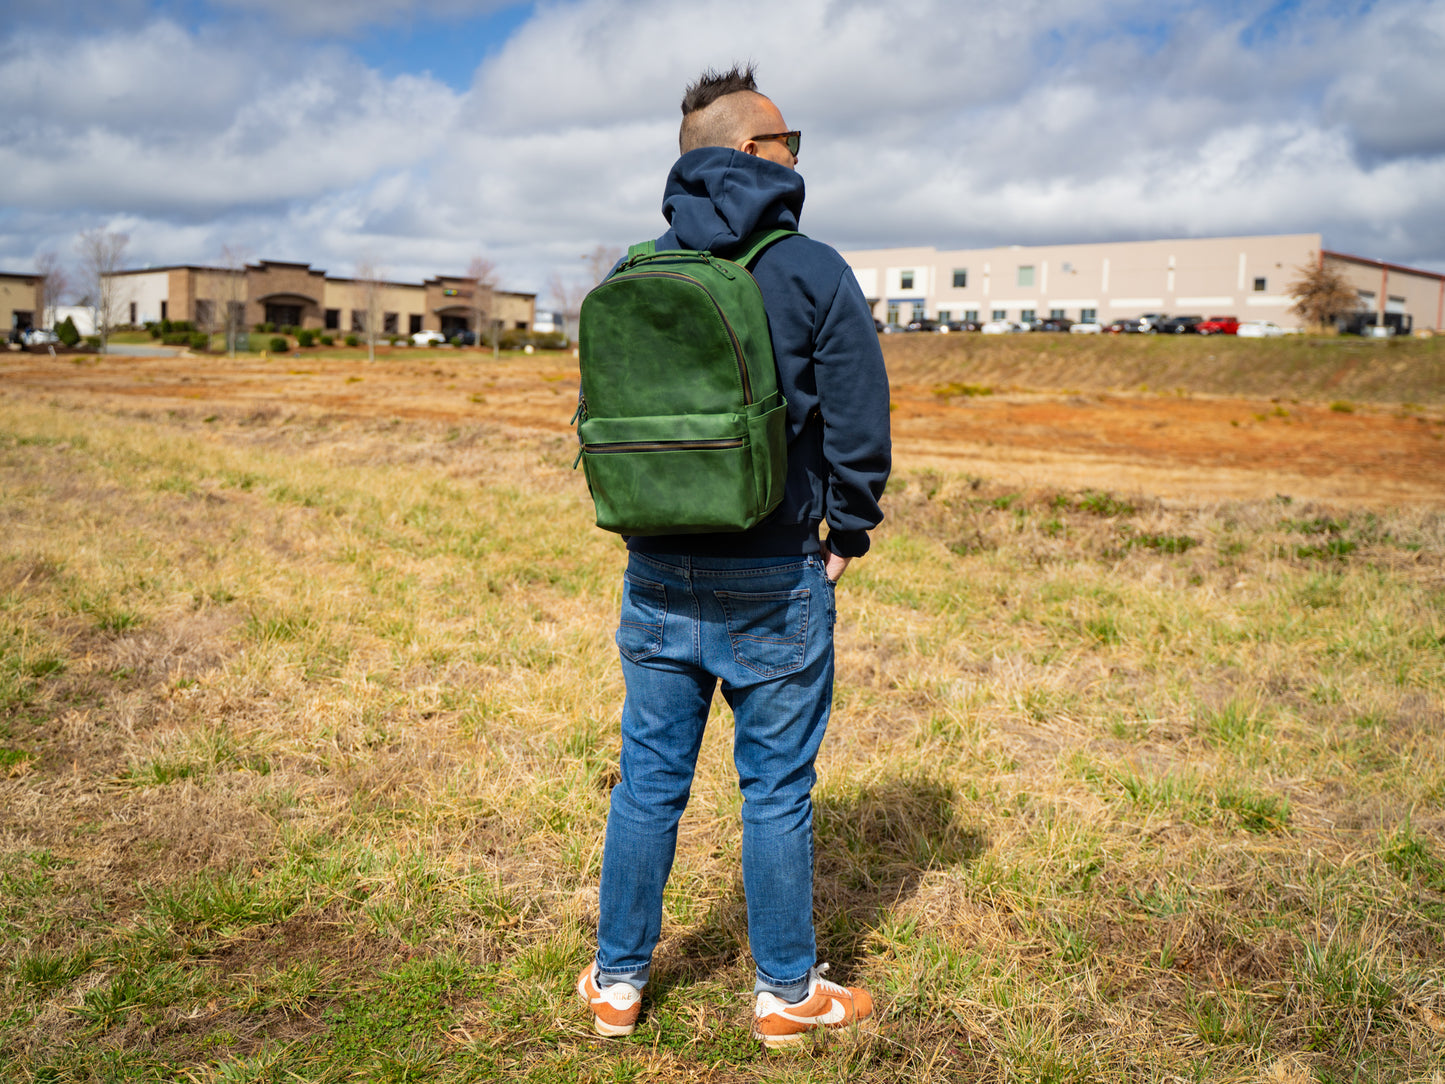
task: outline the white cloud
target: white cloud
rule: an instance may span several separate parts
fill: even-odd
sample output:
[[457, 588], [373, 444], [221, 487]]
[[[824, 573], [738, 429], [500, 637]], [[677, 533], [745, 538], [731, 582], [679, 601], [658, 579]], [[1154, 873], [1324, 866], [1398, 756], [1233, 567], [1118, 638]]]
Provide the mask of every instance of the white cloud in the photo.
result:
[[345, 34], [365, 26], [398, 24], [419, 17], [449, 18], [484, 15], [519, 5], [525, 0], [302, 0], [211, 0], [214, 6], [274, 21], [290, 30], [306, 34]]
[[[479, 250], [496, 260], [513, 288], [541, 290], [551, 270], [573, 271], [595, 243], [621, 244], [659, 232], [663, 177], [675, 156], [681, 90], [703, 67], [757, 60], [760, 83], [805, 136], [800, 166], [809, 186], [804, 230], [841, 247], [905, 244], [963, 245], [1319, 230], [1334, 248], [1445, 269], [1445, 71], [1439, 63], [1445, 11], [1435, 0], [1385, 0], [1362, 14], [1310, 2], [1295, 8], [1122, 0], [1044, 0], [962, 5], [941, 1], [803, 0], [699, 6], [660, 0], [545, 1], [460, 93], [424, 75], [384, 76], [325, 41], [299, 54], [267, 47], [266, 25], [188, 31], [164, 20], [75, 42], [63, 71], [13, 47], [0, 50], [0, 95], [21, 107], [0, 118], [0, 143], [46, 149], [13, 156], [0, 195], [0, 267], [27, 268], [40, 248], [67, 249], [69, 236], [107, 216], [132, 215], [132, 254], [154, 263], [215, 260], [222, 243], [244, 243], [256, 256], [304, 260], [344, 275], [367, 252], [402, 279], [458, 270]], [[350, 25], [500, 7], [485, 0], [333, 0], [307, 10]], [[281, 20], [281, 0], [223, 0], [261, 19]]]

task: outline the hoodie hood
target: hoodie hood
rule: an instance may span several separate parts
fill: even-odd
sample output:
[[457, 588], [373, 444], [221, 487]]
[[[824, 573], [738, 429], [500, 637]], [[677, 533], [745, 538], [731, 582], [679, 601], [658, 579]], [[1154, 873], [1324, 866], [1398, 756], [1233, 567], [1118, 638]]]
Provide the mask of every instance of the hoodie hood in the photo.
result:
[[788, 167], [729, 148], [709, 147], [691, 151], [679, 158], [668, 175], [662, 211], [681, 247], [725, 254], [753, 232], [762, 229], [798, 229], [805, 191], [803, 176]]

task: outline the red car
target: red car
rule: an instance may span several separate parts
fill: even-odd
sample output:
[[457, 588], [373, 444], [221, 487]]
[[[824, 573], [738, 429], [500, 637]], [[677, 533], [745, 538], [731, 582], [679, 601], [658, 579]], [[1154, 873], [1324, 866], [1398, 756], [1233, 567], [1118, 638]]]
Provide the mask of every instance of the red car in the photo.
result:
[[1212, 316], [1196, 325], [1193, 330], [1199, 335], [1222, 334], [1234, 335], [1238, 333], [1239, 321], [1235, 316]]

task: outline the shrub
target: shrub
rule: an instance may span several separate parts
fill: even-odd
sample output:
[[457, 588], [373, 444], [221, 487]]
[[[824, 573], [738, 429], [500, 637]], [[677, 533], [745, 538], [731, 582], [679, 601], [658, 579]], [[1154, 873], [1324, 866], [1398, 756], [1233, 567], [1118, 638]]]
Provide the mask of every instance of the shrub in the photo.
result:
[[319, 340], [322, 346], [331, 347], [334, 343], [334, 336], [324, 333], [320, 335]]
[[84, 341], [89, 349], [99, 350], [101, 344], [101, 337], [97, 335], [84, 336]]
[[358, 337], [354, 334], [348, 334], [344, 341], [346, 346], [351, 347], [356, 347], [358, 344]]
[[203, 351], [209, 349], [210, 336], [206, 333], [202, 332], [193, 332], [188, 335], [190, 349]]
[[162, 334], [167, 334], [174, 330], [172, 322], [167, 318], [160, 320], [159, 328]]
[[302, 329], [297, 334], [298, 347], [309, 348], [314, 344], [315, 338], [314, 333], [310, 330]]
[[290, 348], [289, 342], [286, 338], [279, 336], [272, 336], [269, 341], [269, 350], [272, 352], [284, 352]]
[[259, 326], [257, 330], [267, 333], [274, 333], [276, 330], [276, 325], [271, 322], [266, 322]]
[[179, 332], [191, 332], [196, 330], [192, 322], [188, 321], [172, 321], [172, 330]]
[[80, 341], [81, 337], [71, 317], [67, 316], [55, 329], [57, 335], [61, 342], [68, 347], [73, 347]]

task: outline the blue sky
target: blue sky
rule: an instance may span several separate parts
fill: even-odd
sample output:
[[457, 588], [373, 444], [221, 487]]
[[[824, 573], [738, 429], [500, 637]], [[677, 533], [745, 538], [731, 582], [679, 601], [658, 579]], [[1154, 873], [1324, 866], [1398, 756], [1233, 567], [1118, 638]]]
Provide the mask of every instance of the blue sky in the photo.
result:
[[1181, 0], [895, 0], [737, 0], [722, 6], [660, 0], [26, 0], [0, 8], [0, 151], [0, 270], [29, 271], [43, 252], [72, 258], [76, 234], [96, 226], [127, 233], [132, 265], [217, 262], [224, 246], [261, 258], [299, 260], [344, 276], [366, 259], [400, 280], [461, 271], [475, 254], [493, 259], [508, 287], [546, 293], [551, 276], [578, 277], [583, 253], [658, 233], [662, 180], [676, 153], [677, 103], [684, 85], [704, 67], [756, 60], [761, 84], [806, 137], [800, 169], [809, 184], [804, 230], [843, 249], [901, 245], [949, 247], [1317, 231], [1332, 249], [1445, 271], [1445, 4], [1438, 0], [1186, 3]]

